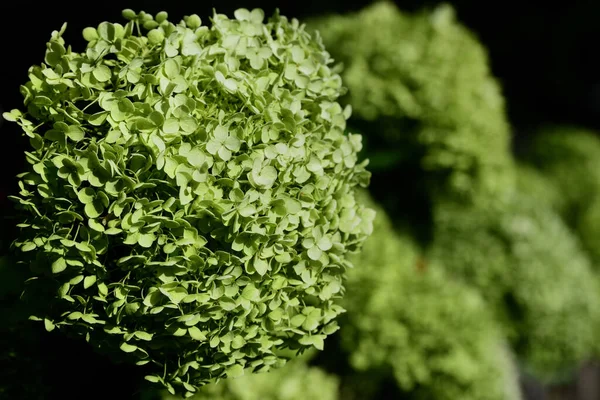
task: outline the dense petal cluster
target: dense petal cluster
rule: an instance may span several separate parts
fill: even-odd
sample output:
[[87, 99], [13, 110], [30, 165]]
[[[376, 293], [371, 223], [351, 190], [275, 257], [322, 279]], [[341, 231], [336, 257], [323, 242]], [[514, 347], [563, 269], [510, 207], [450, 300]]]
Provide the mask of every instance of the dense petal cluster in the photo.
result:
[[328, 66], [332, 61], [319, 40], [306, 33], [298, 22], [276, 14], [265, 22], [262, 10], [236, 10], [234, 20], [216, 12], [206, 27], [195, 14], [174, 25], [163, 11], [155, 16], [126, 10], [127, 25], [105, 22], [82, 31], [88, 47], [81, 54], [67, 47], [61, 36], [65, 28], [52, 33], [43, 64], [30, 68], [29, 81], [21, 87], [27, 111], [13, 110], [3, 116], [20, 124], [32, 147], [25, 155], [32, 168], [20, 175], [20, 193], [13, 197], [24, 212], [19, 240], [14, 241], [25, 269], [29, 264], [33, 274], [26, 291], [41, 305], [36, 316], [50, 330], [57, 328], [81, 335], [100, 349], [153, 368], [156, 373], [147, 377], [172, 391], [193, 393], [198, 386], [218, 377], [241, 375], [245, 370], [267, 370], [282, 363], [278, 349], [323, 348], [323, 339], [337, 329], [335, 318], [343, 309], [333, 301], [342, 294], [342, 276], [349, 265], [346, 255], [356, 250], [371, 230], [372, 213], [354, 200], [354, 187], [367, 185], [369, 175], [357, 159], [362, 137], [344, 133], [350, 112], [336, 101], [344, 91], [340, 77]]

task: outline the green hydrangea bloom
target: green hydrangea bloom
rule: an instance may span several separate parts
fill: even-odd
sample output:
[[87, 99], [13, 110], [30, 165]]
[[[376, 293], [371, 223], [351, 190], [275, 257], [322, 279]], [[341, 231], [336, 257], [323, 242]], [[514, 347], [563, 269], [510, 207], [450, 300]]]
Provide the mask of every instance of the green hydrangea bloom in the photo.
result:
[[442, 262], [448, 273], [479, 289], [496, 311], [498, 319], [502, 321], [526, 370], [543, 381], [557, 381], [569, 377], [578, 364], [593, 355], [596, 338], [596, 328], [600, 319], [600, 287], [587, 258], [575, 237], [556, 212], [544, 204], [522, 195], [515, 197], [503, 207], [496, 210], [437, 206], [434, 240], [429, 251], [430, 258]]
[[[338, 399], [338, 378], [325, 372], [317, 367], [310, 367], [301, 361], [293, 360], [281, 368], [267, 373], [258, 373], [207, 385], [200, 389], [198, 393], [190, 398], [193, 400], [334, 400]], [[178, 397], [167, 395], [163, 396], [161, 400], [174, 400]]]
[[342, 275], [350, 265], [346, 256], [357, 249], [370, 231], [372, 213], [354, 201], [354, 187], [368, 184], [369, 174], [357, 160], [361, 136], [344, 134], [349, 113], [336, 101], [344, 91], [340, 76], [328, 67], [332, 61], [320, 41], [310, 36], [297, 21], [276, 14], [265, 22], [262, 10], [236, 10], [234, 20], [215, 12], [208, 27], [195, 14], [174, 25], [163, 11], [155, 16], [124, 10], [128, 24], [106, 23], [82, 31], [88, 47], [80, 54], [64, 44], [63, 29], [52, 33], [43, 64], [31, 67], [28, 81], [22, 88], [27, 112], [13, 110], [3, 116], [20, 124], [33, 148], [24, 154], [32, 168], [19, 175], [20, 194], [13, 197], [23, 211], [20, 236], [15, 244], [24, 268], [31, 265], [32, 279], [25, 291], [41, 306], [35, 315], [50, 330], [57, 328], [81, 336], [105, 352], [153, 369], [147, 380], [164, 385], [170, 392], [193, 393], [197, 387], [216, 378], [236, 376], [281, 365], [280, 349], [322, 348], [324, 338], [337, 329], [335, 318], [343, 309], [333, 301], [342, 295]]
[[502, 339], [483, 301], [477, 292], [451, 279], [440, 269], [421, 263], [417, 246], [407, 237], [396, 233], [382, 210], [378, 208], [372, 237], [367, 240], [360, 255], [355, 260], [357, 267], [349, 272], [345, 305], [348, 311], [340, 332], [345, 349], [349, 352], [351, 364], [358, 370], [391, 370], [400, 389], [410, 398], [425, 399], [504, 399], [520, 399], [516, 374], [502, 345]]
[[317, 19], [310, 24], [311, 29], [318, 30], [332, 56], [344, 66], [342, 76], [350, 91], [344, 100], [353, 107], [352, 123], [362, 127], [369, 144], [380, 141], [381, 151], [394, 153], [389, 157], [418, 157], [423, 168], [433, 180], [431, 188], [437, 194], [453, 194], [468, 199], [479, 193], [483, 199], [512, 190], [514, 180], [510, 150], [510, 137], [504, 102], [499, 86], [490, 73], [486, 52], [474, 35], [457, 21], [451, 6], [443, 4], [432, 11], [410, 14], [399, 11], [393, 3], [384, 1], [376, 3], [355, 14]]

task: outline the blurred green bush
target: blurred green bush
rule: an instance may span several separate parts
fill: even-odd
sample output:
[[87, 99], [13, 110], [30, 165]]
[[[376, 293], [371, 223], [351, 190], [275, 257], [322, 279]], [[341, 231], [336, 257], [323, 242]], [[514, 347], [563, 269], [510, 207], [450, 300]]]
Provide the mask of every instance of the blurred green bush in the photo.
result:
[[505, 206], [495, 210], [453, 207], [439, 207], [436, 213], [435, 238], [429, 250], [431, 259], [441, 263], [449, 273], [479, 289], [483, 296], [489, 301], [527, 371], [547, 382], [568, 379], [573, 371], [594, 352], [597, 326], [600, 321], [600, 286], [587, 257], [575, 236], [552, 209], [524, 195], [513, 197]]
[[[294, 360], [287, 363], [284, 367], [264, 373], [255, 373], [232, 379], [226, 379], [217, 383], [207, 385], [200, 389], [198, 393], [190, 398], [194, 400], [338, 400], [339, 381], [337, 377], [331, 375], [316, 367], [311, 367], [307, 365], [305, 360]], [[180, 398], [167, 393], [160, 398], [163, 400], [174, 400]], [[152, 400], [149, 395], [146, 400]]]
[[425, 176], [431, 181], [430, 189], [435, 193], [454, 196], [464, 200], [485, 195], [492, 196], [510, 189], [514, 178], [509, 147], [510, 143], [509, 126], [505, 114], [504, 100], [497, 82], [490, 73], [486, 51], [473, 34], [457, 22], [452, 6], [444, 5], [415, 14], [400, 12], [393, 3], [384, 1], [375, 3], [358, 13], [320, 18], [308, 23], [309, 29], [318, 30], [328, 50], [336, 61], [343, 63], [342, 78], [349, 91], [344, 100], [353, 107], [353, 116], [349, 124], [365, 133], [369, 156], [376, 160], [382, 156], [386, 161], [382, 167], [416, 163], [429, 173]]
[[347, 293], [344, 303], [347, 313], [342, 323], [341, 333], [343, 346], [349, 354], [351, 366], [360, 371], [374, 369], [384, 374], [388, 371], [393, 375], [401, 391], [415, 399], [519, 399], [517, 376], [498, 329], [484, 302], [477, 291], [451, 279], [442, 268], [436, 267], [421, 257], [421, 251], [411, 238], [396, 232], [384, 211], [378, 207], [373, 236], [366, 241], [362, 253], [354, 259], [356, 267], [348, 273]]
[[[341, 75], [350, 92], [342, 99], [354, 109], [348, 126], [358, 129], [366, 139], [365, 155], [384, 161], [376, 164], [370, 191], [382, 199], [396, 227], [424, 223], [429, 234], [419, 238], [433, 267], [479, 291], [510, 342], [523, 370], [546, 382], [568, 380], [581, 362], [593, 356], [595, 347], [594, 333], [600, 319], [599, 287], [588, 257], [571, 228], [575, 223], [589, 236], [593, 236], [595, 227], [593, 207], [584, 207], [576, 219], [568, 214], [595, 196], [600, 180], [599, 157], [592, 156], [600, 146], [589, 134], [577, 133], [579, 143], [562, 144], [556, 133], [540, 134], [540, 142], [547, 141], [546, 148], [535, 142], [525, 161], [517, 161], [511, 149], [511, 135], [499, 86], [489, 70], [486, 52], [473, 35], [457, 21], [451, 6], [444, 5], [414, 14], [401, 12], [391, 2], [376, 2], [358, 13], [320, 18], [309, 23], [310, 28], [319, 31], [328, 50], [336, 61], [342, 62]], [[427, 210], [410, 211], [429, 216], [430, 220], [408, 221], [400, 209], [407, 206], [402, 199], [422, 187], [414, 182], [426, 182], [421, 204], [411, 203]], [[402, 179], [392, 183], [398, 188], [393, 193], [389, 189], [395, 174]], [[591, 248], [594, 239], [581, 240]], [[586, 175], [577, 181], [576, 175]]]
[[596, 265], [600, 264], [600, 199], [600, 138], [596, 132], [583, 128], [571, 126], [545, 126], [534, 133], [526, 145], [521, 157], [524, 164], [529, 166], [548, 179], [553, 190], [560, 194], [559, 196], [548, 196], [547, 200], [560, 214], [579, 236], [583, 244]]

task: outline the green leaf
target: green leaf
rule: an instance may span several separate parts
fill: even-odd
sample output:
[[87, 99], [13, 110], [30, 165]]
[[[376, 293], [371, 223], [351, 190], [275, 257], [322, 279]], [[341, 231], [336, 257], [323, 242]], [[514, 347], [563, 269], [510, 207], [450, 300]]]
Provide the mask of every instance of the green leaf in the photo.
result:
[[49, 97], [41, 95], [39, 95], [34, 98], [33, 103], [40, 106], [49, 106], [53, 104], [53, 102]]
[[54, 323], [50, 320], [46, 318], [45, 320], [44, 318], [44, 324], [46, 331], [50, 332], [54, 330], [55, 328], [55, 327]]
[[264, 12], [262, 9], [256, 8], [250, 12], [249, 20], [256, 24], [262, 23], [264, 19]]
[[90, 218], [96, 218], [100, 216], [103, 213], [104, 209], [103, 205], [99, 202], [98, 201], [94, 201], [94, 202], [86, 204], [84, 208], [85, 214]]
[[249, 301], [256, 302], [260, 300], [260, 291], [252, 284], [248, 284], [243, 290], [241, 296]]
[[105, 227], [101, 223], [94, 219], [88, 219], [88, 226], [93, 230], [97, 232], [103, 232], [105, 231]]
[[109, 114], [110, 113], [106, 111], [102, 111], [89, 116], [88, 118], [88, 122], [93, 125], [95, 126], [99, 126], [103, 124], [106, 120]]
[[22, 115], [21, 111], [17, 109], [14, 109], [9, 112], [4, 112], [2, 115], [2, 116], [6, 121], [15, 122], [22, 116]]
[[276, 169], [272, 166], [265, 166], [261, 171], [253, 170], [251, 173], [251, 177], [253, 178], [255, 186], [263, 188], [268, 188], [272, 187], [276, 180], [278, 174]]
[[290, 319], [290, 324], [295, 327], [299, 327], [303, 324], [306, 319], [306, 316], [302, 314], [298, 314], [296, 315]]
[[205, 162], [206, 160], [206, 156], [200, 149], [196, 148], [194, 148], [186, 154], [186, 157], [189, 163], [193, 166], [197, 168], [201, 167]]
[[249, 21], [251, 15], [249, 10], [245, 8], [241, 8], [234, 11], [234, 16], [237, 20], [242, 21]]
[[97, 40], [99, 37], [98, 33], [96, 29], [92, 27], [87, 27], [83, 29], [82, 34], [84, 39], [89, 42], [92, 41]]
[[184, 118], [179, 120], [179, 125], [181, 129], [182, 130], [187, 133], [190, 134], [195, 132], [198, 126], [195, 119], [191, 117], [187, 117], [189, 118]]
[[269, 266], [266, 260], [260, 258], [256, 258], [253, 265], [255, 269], [258, 273], [259, 275], [264, 276], [268, 270]]
[[317, 246], [323, 251], [327, 251], [331, 249], [333, 244], [332, 243], [331, 239], [327, 236], [323, 236], [317, 243]]
[[164, 133], [169, 134], [175, 134], [180, 131], [179, 130], [179, 122], [177, 119], [173, 118], [168, 118], [164, 123], [162, 128]]
[[145, 248], [150, 248], [156, 239], [155, 235], [151, 233], [147, 233], [149, 234], [140, 234], [137, 241], [138, 241], [139, 245]]
[[142, 340], [149, 341], [151, 341], [153, 337], [153, 334], [151, 333], [146, 332], [142, 331], [138, 331], [134, 332], [134, 334], [136, 337]]
[[51, 267], [52, 273], [57, 274], [63, 271], [67, 268], [67, 264], [65, 259], [61, 256], [60, 258], [53, 262]]
[[162, 381], [162, 378], [156, 375], [148, 375], [144, 377], [145, 379], [146, 380], [153, 383], [157, 383]]
[[272, 311], [268, 314], [269, 318], [276, 322], [280, 321], [284, 314], [284, 312], [279, 308], [276, 309]]
[[82, 252], [88, 253], [92, 253], [94, 250], [88, 243], [82, 242], [77, 242], [75, 245], [78, 250]]
[[320, 314], [320, 310], [315, 310], [308, 315], [302, 325], [303, 328], [308, 331], [312, 331], [316, 329], [319, 325], [321, 317]]
[[242, 348], [246, 343], [246, 340], [240, 335], [236, 335], [232, 341], [231, 345], [233, 349], [238, 349]]
[[188, 294], [185, 288], [179, 286], [172, 289], [166, 289], [160, 288], [160, 291], [171, 300], [171, 302], [175, 304], [179, 304]]
[[124, 231], [123, 230], [119, 228], [114, 227], [105, 230], [104, 233], [108, 235], [115, 235], [120, 233]]
[[177, 248], [177, 245], [173, 243], [168, 243], [163, 247], [163, 251], [167, 254], [170, 254], [174, 252]]
[[100, 295], [105, 296], [108, 294], [108, 289], [105, 283], [100, 283], [96, 286], [98, 287], [98, 291]]
[[162, 296], [160, 291], [155, 291], [146, 295], [143, 301], [143, 304], [149, 307], [154, 307], [158, 305], [161, 302]]
[[244, 375], [244, 367], [238, 364], [236, 364], [226, 369], [226, 374], [227, 378], [236, 378]]
[[220, 142], [222, 142], [227, 139], [229, 135], [229, 131], [228, 130], [225, 126], [219, 125], [215, 128], [215, 129], [213, 133], [215, 138], [216, 139]]
[[84, 139], [85, 135], [85, 134], [82, 128], [76, 125], [70, 125], [66, 133], [68, 137], [72, 140], [76, 142], [78, 142]]
[[228, 297], [222, 297], [219, 301], [219, 305], [226, 311], [230, 311], [236, 308], [237, 306], [236, 301]]
[[97, 279], [95, 275], [93, 275], [85, 277], [83, 286], [84, 286], [85, 289], [87, 289], [93, 285], [95, 284], [96, 280]]
[[165, 61], [164, 68], [165, 74], [168, 78], [172, 79], [176, 78], [179, 74], [180, 72], [180, 68], [178, 63], [173, 59], [170, 58]]
[[27, 252], [35, 249], [36, 248], [37, 248], [36, 244], [32, 242], [27, 242], [21, 247], [21, 251], [23, 252]]
[[162, 127], [165, 121], [163, 114], [157, 111], [154, 111], [149, 114], [148, 119], [149, 120], [157, 127]]
[[315, 261], [320, 259], [322, 255], [322, 251], [316, 246], [314, 246], [307, 250], [308, 257], [312, 260], [316, 260]]
[[251, 204], [248, 204], [243, 206], [238, 209], [239, 214], [244, 217], [248, 217], [256, 213], [257, 211], [255, 206]]
[[111, 79], [111, 71], [108, 67], [104, 65], [100, 65], [93, 70], [93, 74], [96, 79], [100, 82], [105, 82]]
[[206, 341], [207, 338], [206, 337], [200, 330], [200, 329], [194, 326], [188, 328], [188, 333], [194, 340], [201, 341]]
[[66, 298], [70, 289], [70, 284], [67, 282], [66, 282], [58, 288], [58, 296], [61, 298]]
[[309, 346], [311, 345], [318, 349], [322, 351], [324, 348], [324, 335], [307, 335], [305, 336], [304, 336], [299, 339], [299, 343], [303, 345]]
[[38, 134], [33, 134], [33, 137], [30, 138], [30, 143], [32, 147], [36, 150], [38, 150], [42, 149], [44, 145], [44, 141], [42, 137]]
[[67, 317], [68, 319], [73, 320], [79, 320], [84, 315], [80, 312], [71, 312]]
[[115, 26], [112, 24], [107, 22], [103, 22], [99, 24], [98, 29], [98, 33], [101, 38], [109, 42], [112, 42], [115, 38], [116, 31], [115, 30]]
[[138, 347], [134, 345], [131, 345], [125, 342], [124, 342], [120, 345], [120, 349], [125, 352], [128, 353], [134, 352], [134, 351], [138, 350]]
[[122, 12], [122, 16], [126, 19], [131, 20], [135, 19], [137, 16], [137, 14], [131, 9], [124, 9]]

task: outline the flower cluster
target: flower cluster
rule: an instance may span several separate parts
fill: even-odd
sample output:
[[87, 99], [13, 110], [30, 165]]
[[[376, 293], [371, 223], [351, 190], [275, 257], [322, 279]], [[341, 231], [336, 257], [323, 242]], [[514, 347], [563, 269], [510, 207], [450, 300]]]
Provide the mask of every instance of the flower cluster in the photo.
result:
[[330, 68], [331, 59], [320, 41], [310, 36], [297, 21], [276, 14], [265, 22], [262, 10], [236, 10], [234, 20], [215, 12], [208, 27], [195, 14], [174, 25], [163, 11], [154, 16], [125, 9], [126, 25], [105, 22], [82, 31], [88, 47], [79, 54], [64, 43], [63, 29], [52, 33], [43, 64], [31, 67], [28, 82], [21, 88], [27, 110], [4, 113], [6, 119], [18, 122], [33, 148], [25, 153], [31, 169], [19, 175], [20, 193], [13, 197], [23, 212], [20, 237], [15, 241], [24, 268], [30, 265], [32, 273], [26, 292], [42, 305], [36, 316], [50, 330], [57, 328], [82, 336], [103, 351], [153, 368], [147, 379], [188, 395], [215, 378], [241, 375], [246, 370], [266, 370], [283, 362], [278, 349], [322, 348], [324, 338], [337, 330], [336, 317], [343, 309], [333, 301], [343, 293], [342, 276], [350, 265], [346, 255], [358, 249], [371, 230], [372, 212], [354, 201], [354, 187], [368, 185], [369, 174], [357, 159], [362, 137], [344, 133], [350, 112], [336, 101], [344, 91], [340, 76]]

